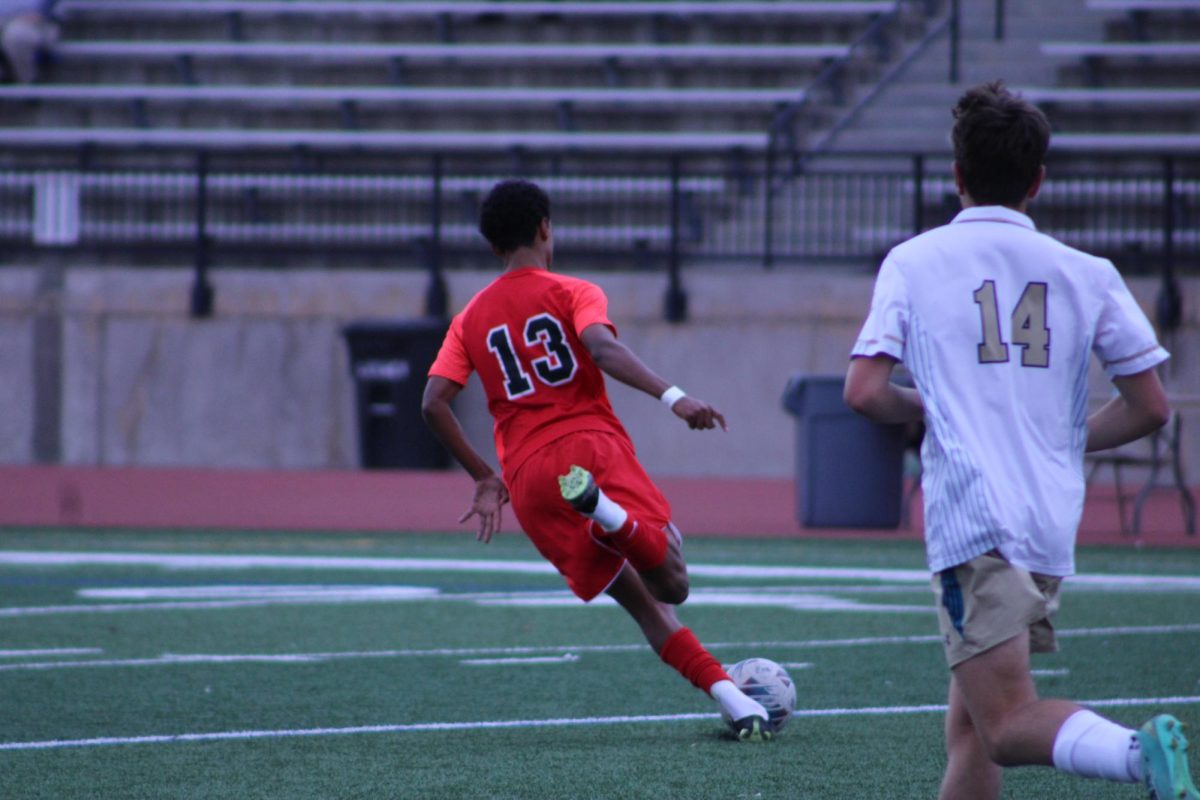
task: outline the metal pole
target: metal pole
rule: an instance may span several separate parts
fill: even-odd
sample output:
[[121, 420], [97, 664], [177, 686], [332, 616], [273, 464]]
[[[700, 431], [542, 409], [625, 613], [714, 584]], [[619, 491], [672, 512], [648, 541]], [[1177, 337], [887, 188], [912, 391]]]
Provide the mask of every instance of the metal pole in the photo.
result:
[[925, 170], [924, 155], [916, 153], [913, 157], [913, 207], [914, 211], [913, 220], [913, 234], [918, 236], [924, 229], [924, 215], [923, 186]]
[[668, 263], [668, 287], [664, 300], [665, 320], [674, 323], [684, 322], [687, 318], [687, 296], [682, 287], [680, 276], [680, 234], [682, 197], [680, 193], [681, 157], [677, 154], [671, 157], [671, 185], [670, 206], [671, 226], [670, 247]]
[[769, 133], [765, 164], [764, 193], [764, 234], [762, 261], [763, 269], [772, 269], [774, 260], [773, 249], [774, 203], [775, 142], [776, 138], [774, 126]]
[[961, 5], [960, 0], [952, 0], [951, 6], [950, 33], [950, 40], [949, 44], [950, 50], [949, 79], [950, 83], [957, 83], [959, 79], [960, 65]]
[[441, 201], [443, 170], [443, 156], [434, 155], [432, 165], [431, 232], [428, 251], [429, 263], [429, 283], [426, 296], [426, 315], [433, 317], [446, 317], [448, 308], [448, 294], [442, 270], [441, 223]]
[[1175, 157], [1165, 156], [1163, 166], [1164, 195], [1163, 210], [1163, 250], [1162, 283], [1156, 303], [1156, 320], [1161, 333], [1167, 334], [1172, 333], [1178, 328], [1182, 318], [1182, 298], [1174, 271], [1174, 249], [1176, 206], [1175, 177]]
[[997, 42], [1005, 40], [1006, 14], [1006, 4], [1005, 0], [996, 0], [995, 5], [995, 23], [994, 38]]
[[208, 154], [202, 151], [197, 154], [196, 170], [197, 180], [196, 188], [195, 272], [190, 301], [190, 313], [193, 318], [206, 318], [212, 316], [214, 303], [214, 290], [208, 279], [208, 271], [210, 255], [207, 228], [207, 194]]

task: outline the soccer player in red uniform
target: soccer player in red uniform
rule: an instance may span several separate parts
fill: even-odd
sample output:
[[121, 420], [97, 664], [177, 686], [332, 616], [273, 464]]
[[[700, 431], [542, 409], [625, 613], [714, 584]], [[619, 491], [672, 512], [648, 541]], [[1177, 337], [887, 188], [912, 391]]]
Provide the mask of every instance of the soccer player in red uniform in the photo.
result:
[[[586, 281], [552, 273], [553, 241], [549, 199], [539, 186], [522, 180], [497, 183], [481, 206], [480, 230], [504, 265], [503, 273], [477, 294], [454, 319], [429, 374], [422, 411], [429, 426], [476, 482], [472, 504], [459, 522], [478, 516], [478, 540], [488, 542], [500, 524], [502, 506], [511, 500], [518, 522], [541, 554], [557, 568], [573, 592], [585, 602], [607, 592], [632, 616], [660, 658], [720, 704], [742, 740], [763, 741], [773, 736], [765, 709], [735, 686], [719, 663], [679, 621], [673, 608], [688, 597], [688, 575], [668, 502], [640, 466], [628, 435], [607, 399], [603, 373], [659, 399], [692, 429], [725, 428], [725, 419], [716, 409], [668, 384], [617, 339], [602, 289]], [[461, 391], [472, 371], [478, 372], [488, 401], [503, 478], [498, 477], [467, 440], [449, 402]]]

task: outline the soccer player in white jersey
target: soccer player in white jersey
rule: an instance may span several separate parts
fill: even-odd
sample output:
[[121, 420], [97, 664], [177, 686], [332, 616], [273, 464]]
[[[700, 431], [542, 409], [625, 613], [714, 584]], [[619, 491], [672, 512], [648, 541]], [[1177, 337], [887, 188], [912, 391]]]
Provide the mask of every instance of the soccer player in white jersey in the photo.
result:
[[[1083, 455], [1140, 438], [1165, 424], [1170, 409], [1154, 367], [1169, 357], [1112, 264], [1063, 245], [1038, 231], [1025, 210], [1042, 185], [1050, 127], [1043, 113], [996, 82], [968, 90], [954, 107], [954, 175], [963, 210], [949, 223], [893, 248], [880, 267], [869, 316], [853, 349], [845, 386], [845, 400], [856, 411], [880, 423], [924, 422], [927, 430], [922, 448], [927, 555], [951, 679], [945, 729], [948, 763], [939, 794], [942, 800], [986, 800], [1000, 796], [1003, 766], [1049, 765], [1067, 773], [1143, 785], [1158, 799], [1199, 797], [1189, 775], [1182, 726], [1172, 715], [1156, 716], [1135, 732], [1068, 701], [1039, 699], [1029, 669], [1030, 653], [1057, 650], [1052, 623], [1060, 580], [1074, 572], [1074, 543], [1084, 499]], [[1087, 414], [1087, 378], [1091, 352], [1098, 356], [1118, 393], [1098, 411]], [[914, 378], [915, 390], [890, 383], [893, 367], [902, 360]]]

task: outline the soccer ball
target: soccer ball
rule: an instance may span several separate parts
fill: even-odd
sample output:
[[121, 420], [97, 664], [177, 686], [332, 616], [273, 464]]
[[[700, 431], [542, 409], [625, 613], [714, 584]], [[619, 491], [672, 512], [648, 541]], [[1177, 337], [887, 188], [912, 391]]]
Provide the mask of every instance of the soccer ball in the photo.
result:
[[[750, 658], [734, 664], [727, 672], [734, 684], [748, 696], [763, 705], [769, 715], [769, 721], [776, 734], [783, 729], [794, 712], [796, 704], [796, 693], [794, 683], [785, 669], [774, 661], [764, 658]], [[726, 723], [732, 726], [732, 719], [722, 711], [722, 716]]]

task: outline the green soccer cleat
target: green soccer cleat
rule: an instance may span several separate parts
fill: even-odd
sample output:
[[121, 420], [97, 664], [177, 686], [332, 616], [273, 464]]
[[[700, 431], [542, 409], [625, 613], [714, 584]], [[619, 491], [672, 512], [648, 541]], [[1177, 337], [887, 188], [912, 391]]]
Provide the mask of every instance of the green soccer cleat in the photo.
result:
[[1152, 800], [1200, 800], [1200, 794], [1191, 780], [1186, 752], [1187, 740], [1183, 732], [1184, 726], [1179, 720], [1169, 714], [1161, 714], [1147, 721], [1135, 735], [1141, 747], [1141, 759], [1143, 771], [1143, 781]]
[[588, 514], [595, 511], [599, 497], [599, 491], [590, 472], [580, 466], [572, 465], [569, 472], [565, 475], [557, 477], [562, 497], [577, 511], [584, 514]]
[[764, 742], [771, 741], [773, 737], [773, 731], [768, 721], [762, 717], [756, 715], [752, 715], [733, 721], [732, 726], [739, 741], [752, 742]]

